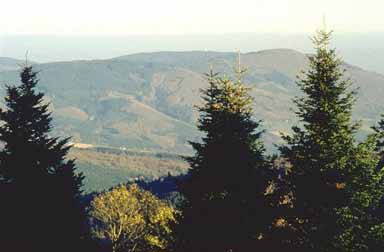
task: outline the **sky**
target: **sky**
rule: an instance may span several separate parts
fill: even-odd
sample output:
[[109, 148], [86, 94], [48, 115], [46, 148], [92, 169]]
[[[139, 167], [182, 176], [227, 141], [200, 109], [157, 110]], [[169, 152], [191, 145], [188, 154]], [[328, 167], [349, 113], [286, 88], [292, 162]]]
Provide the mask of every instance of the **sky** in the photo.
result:
[[384, 7], [384, 0], [133, 0], [32, 0], [0, 0], [1, 4], [0, 15], [0, 35], [18, 34], [55, 35], [122, 35], [145, 34], [213, 34], [240, 32], [273, 33], [305, 33], [312, 32], [322, 26], [324, 13], [327, 25], [337, 32], [384, 32], [384, 18], [382, 14]]

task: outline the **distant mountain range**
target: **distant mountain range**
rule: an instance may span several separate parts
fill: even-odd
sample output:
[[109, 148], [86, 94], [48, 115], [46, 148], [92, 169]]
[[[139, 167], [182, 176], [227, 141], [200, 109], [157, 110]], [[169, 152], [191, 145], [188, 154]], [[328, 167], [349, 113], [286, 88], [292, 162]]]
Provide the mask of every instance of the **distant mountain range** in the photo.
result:
[[[27, 62], [25, 61], [16, 59], [5, 57], [0, 57], [0, 70], [1, 72], [5, 71], [9, 71], [16, 70], [20, 69], [21, 66]], [[36, 64], [35, 62], [31, 62], [32, 64]]]
[[[58, 61], [105, 59], [141, 52], [176, 51], [183, 51], [208, 50], [225, 52], [239, 50], [244, 53], [277, 48], [290, 48], [302, 52], [309, 53], [313, 52], [312, 42], [309, 38], [314, 33], [262, 33], [258, 32], [250, 33], [235, 32], [237, 33], [173, 34], [162, 35], [158, 34], [106, 35], [35, 35], [20, 35], [0, 34], [0, 56], [24, 59], [26, 51], [29, 51], [29, 58], [41, 63]], [[346, 33], [336, 30], [335, 31], [332, 43], [347, 62], [384, 75], [384, 32], [354, 32]]]
[[[101, 146], [110, 146], [116, 148], [178, 153], [191, 153], [188, 140], [197, 140], [200, 136], [196, 128], [197, 111], [194, 106], [201, 103], [199, 90], [207, 85], [204, 75], [212, 64], [214, 70], [221, 73], [231, 74], [236, 61], [237, 53], [228, 53], [193, 51], [189, 52], [163, 52], [134, 54], [106, 60], [76, 61], [39, 64], [35, 63], [35, 69], [39, 71], [40, 89], [45, 92], [48, 101], [52, 103], [51, 107], [55, 120], [55, 134], [73, 137], [72, 142]], [[263, 120], [262, 126], [266, 130], [265, 139], [269, 148], [280, 141], [279, 132], [289, 132], [289, 128], [297, 121], [293, 112], [294, 107], [291, 101], [293, 97], [300, 94], [295, 84], [296, 76], [303, 70], [307, 69], [308, 60], [306, 55], [297, 51], [285, 49], [277, 49], [241, 54], [241, 64], [248, 69], [244, 79], [252, 88], [252, 95], [255, 99], [254, 106], [254, 118]], [[384, 111], [382, 100], [384, 93], [384, 76], [345, 63], [346, 75], [351, 78], [359, 89], [358, 99], [354, 112], [354, 118], [363, 120], [363, 132], [367, 132]], [[18, 72], [20, 61], [7, 58], [0, 58], [0, 84], [14, 84], [19, 83]], [[0, 85], [0, 95], [4, 97], [5, 85]]]

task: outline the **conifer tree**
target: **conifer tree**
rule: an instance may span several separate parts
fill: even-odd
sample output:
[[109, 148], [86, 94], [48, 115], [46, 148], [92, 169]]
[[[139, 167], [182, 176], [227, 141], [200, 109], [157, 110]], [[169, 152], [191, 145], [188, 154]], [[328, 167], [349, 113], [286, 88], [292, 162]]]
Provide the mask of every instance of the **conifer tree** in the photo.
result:
[[334, 49], [330, 49], [331, 32], [321, 30], [314, 36], [313, 41], [316, 53], [309, 57], [309, 69], [305, 74], [303, 78], [299, 78], [298, 85], [305, 95], [294, 100], [298, 108], [296, 113], [300, 120], [300, 126], [293, 127], [293, 136], [284, 135], [287, 145], [280, 148], [283, 157], [289, 161], [293, 168], [288, 178], [293, 196], [293, 209], [286, 215], [296, 232], [295, 246], [301, 247], [303, 250], [326, 251], [332, 247], [333, 238], [338, 235], [337, 218], [336, 209], [345, 206], [348, 201], [346, 186], [347, 180], [350, 179], [351, 162], [356, 150], [354, 135], [359, 125], [351, 122], [351, 110], [355, 100], [354, 96], [355, 91], [351, 89], [351, 81], [345, 78], [341, 59], [337, 57]]
[[51, 129], [51, 114], [48, 109], [50, 105], [43, 100], [44, 94], [37, 91], [36, 87], [38, 83], [37, 74], [30, 66], [25, 66], [20, 73], [21, 85], [17, 86], [6, 86], [5, 108], [0, 111], [0, 119], [2, 123], [0, 127], [0, 140], [3, 146], [0, 152], [0, 197], [2, 201], [1, 213], [0, 237], [3, 246], [9, 246], [10, 251], [24, 251], [17, 247], [22, 246], [27, 251], [71, 251], [80, 239], [82, 214], [79, 207], [79, 200], [83, 176], [76, 173], [74, 161], [65, 159], [69, 150], [68, 139], [61, 139], [49, 136]]
[[371, 127], [374, 131], [375, 132], [374, 134], [376, 141], [376, 148], [375, 150], [377, 154], [381, 157], [379, 162], [377, 165], [377, 170], [380, 170], [383, 166], [384, 168], [384, 114], [382, 115], [381, 116], [381, 120], [379, 120], [378, 124], [372, 127]]
[[379, 164], [383, 154], [377, 154], [379, 144], [382, 140], [382, 135], [376, 133], [370, 135], [364, 142], [359, 144], [352, 159], [350, 177], [345, 187], [348, 196], [348, 200], [344, 206], [335, 210], [338, 216], [337, 221], [340, 231], [336, 236], [334, 240], [334, 249], [338, 251], [356, 252], [371, 251], [375, 252], [384, 251], [384, 220], [383, 216], [384, 184], [384, 173], [383, 166]]
[[200, 115], [198, 126], [199, 130], [204, 133], [203, 141], [191, 143], [195, 151], [195, 155], [187, 159], [191, 167], [188, 177], [180, 184], [180, 189], [185, 198], [183, 206], [183, 217], [179, 225], [178, 232], [179, 242], [177, 246], [179, 251], [199, 251], [203, 252], [226, 251], [254, 251], [257, 246], [261, 247], [261, 241], [267, 232], [273, 214], [268, 204], [268, 196], [266, 192], [270, 176], [269, 163], [264, 155], [264, 147], [260, 137], [262, 132], [258, 128], [260, 123], [252, 118], [252, 99], [249, 94], [249, 89], [242, 83], [239, 70], [239, 77], [236, 82], [226, 77], [222, 78], [212, 72], [208, 75], [209, 87], [202, 91], [204, 103], [199, 109]]
[[359, 144], [352, 159], [351, 166], [351, 174], [348, 182], [345, 188], [348, 193], [348, 200], [345, 206], [337, 209], [338, 219], [338, 223], [340, 226], [340, 233], [336, 236], [334, 241], [335, 247], [338, 251], [358, 252], [365, 251], [384, 251], [384, 209], [383, 205], [384, 199], [384, 154], [383, 150], [384, 136], [384, 121], [382, 119], [377, 126], [372, 127], [375, 132], [369, 135], [365, 141]]

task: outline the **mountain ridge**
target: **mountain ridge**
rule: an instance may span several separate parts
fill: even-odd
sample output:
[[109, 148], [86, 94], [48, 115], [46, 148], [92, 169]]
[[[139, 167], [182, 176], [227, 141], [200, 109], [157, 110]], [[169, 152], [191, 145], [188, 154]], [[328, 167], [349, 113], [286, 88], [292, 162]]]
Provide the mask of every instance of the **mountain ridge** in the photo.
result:
[[[200, 89], [207, 85], [204, 75], [212, 64], [216, 72], [231, 74], [236, 63], [237, 52], [192, 51], [180, 52], [161, 51], [152, 53], [138, 53], [100, 60], [81, 60], [34, 64], [41, 80], [39, 88], [46, 94], [48, 100], [52, 102], [52, 109], [55, 120], [55, 134], [74, 137], [74, 141], [83, 143], [116, 147], [134, 147], [151, 150], [190, 153], [189, 141], [199, 140], [200, 135], [195, 126], [198, 115], [195, 105], [201, 104]], [[263, 126], [267, 131], [265, 139], [269, 147], [280, 140], [276, 132], [289, 132], [289, 127], [296, 123], [293, 113], [289, 108], [293, 108], [292, 98], [300, 94], [295, 82], [300, 70], [306, 70], [308, 62], [307, 55], [296, 50], [285, 48], [278, 48], [241, 54], [241, 64], [248, 69], [244, 79], [252, 89], [251, 94], [255, 99], [254, 111], [256, 119], [263, 119]], [[346, 63], [347, 75], [356, 81], [355, 85], [362, 88], [353, 118], [363, 119], [366, 131], [375, 121], [384, 109], [380, 101], [383, 90], [384, 76]], [[19, 83], [16, 70], [0, 71], [0, 83]], [[4, 96], [4, 88], [0, 86], [0, 95]]]

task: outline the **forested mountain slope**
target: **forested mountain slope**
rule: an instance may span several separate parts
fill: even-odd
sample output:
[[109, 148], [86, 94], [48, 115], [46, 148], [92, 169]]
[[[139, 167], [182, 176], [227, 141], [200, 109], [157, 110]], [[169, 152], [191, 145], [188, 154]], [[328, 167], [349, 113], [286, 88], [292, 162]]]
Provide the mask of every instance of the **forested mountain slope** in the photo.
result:
[[[197, 114], [195, 106], [201, 102], [199, 92], [206, 84], [204, 73], [208, 71], [211, 65], [216, 72], [231, 72], [236, 62], [237, 53], [227, 53], [191, 51], [193, 52], [160, 52], [136, 54], [105, 60], [60, 62], [41, 64], [36, 64], [36, 70], [40, 71], [40, 88], [52, 103], [51, 109], [55, 119], [56, 133], [65, 136], [73, 136], [73, 142], [130, 149], [187, 153], [191, 151], [187, 141], [199, 138], [195, 125]], [[248, 69], [244, 81], [250, 84], [255, 101], [254, 105], [255, 117], [264, 121], [263, 126], [266, 130], [265, 138], [268, 146], [279, 141], [279, 131], [286, 131], [295, 121], [292, 110], [291, 100], [298, 92], [295, 82], [296, 75], [307, 68], [307, 55], [286, 48], [241, 54], [241, 64]], [[369, 128], [384, 110], [384, 104], [380, 102], [384, 94], [384, 76], [346, 64], [347, 73], [359, 88], [358, 100], [354, 114], [355, 118], [363, 120], [365, 130]], [[18, 70], [5, 71], [0, 71], [0, 96], [4, 95], [4, 84], [18, 83]]]

